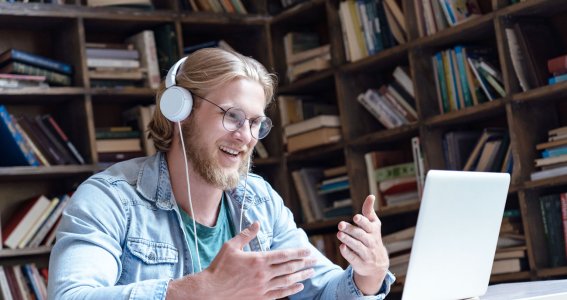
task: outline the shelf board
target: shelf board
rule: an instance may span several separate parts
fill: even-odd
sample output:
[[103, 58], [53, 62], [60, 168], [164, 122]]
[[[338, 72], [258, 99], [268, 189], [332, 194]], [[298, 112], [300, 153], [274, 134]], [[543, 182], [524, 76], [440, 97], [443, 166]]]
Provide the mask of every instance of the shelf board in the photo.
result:
[[548, 277], [559, 276], [563, 276], [567, 275], [567, 266], [561, 266], [563, 267], [549, 268], [542, 268], [536, 271], [538, 277]]
[[552, 85], [549, 85], [527, 91], [522, 93], [514, 94], [512, 97], [512, 101], [525, 103], [523, 102], [543, 101], [557, 99], [563, 100], [567, 95], [567, 82], [563, 82]]
[[282, 161], [281, 160], [279, 157], [275, 157], [261, 158], [258, 157], [253, 159], [253, 164], [257, 166], [278, 165], [276, 164], [278, 164]]
[[529, 280], [531, 279], [531, 275], [529, 271], [522, 271], [520, 272], [509, 273], [501, 274], [491, 275], [490, 279], [490, 283], [497, 283], [515, 281], [522, 281]]
[[329, 220], [318, 221], [309, 223], [299, 224], [298, 228], [299, 227], [303, 229], [307, 234], [316, 234], [319, 232], [339, 231], [337, 227], [339, 222], [343, 221], [348, 222], [352, 222], [352, 216], [343, 216]]
[[303, 150], [289, 154], [290, 153], [286, 153], [287, 159], [290, 162], [296, 162], [308, 160], [311, 160], [315, 158], [320, 158], [326, 154], [330, 154], [337, 151], [342, 151], [345, 147], [344, 142], [340, 142], [333, 144], [323, 145], [313, 148]]
[[567, 175], [562, 175], [564, 176], [558, 176], [544, 179], [540, 180], [530, 181], [525, 181], [523, 185], [523, 188], [528, 189], [543, 188], [552, 187], [560, 185], [567, 185]]
[[32, 88], [10, 89], [0, 89], [0, 96], [40, 96], [51, 95], [56, 96], [77, 95], [81, 95], [85, 94], [86, 90], [81, 87], [50, 87], [46, 88]]
[[292, 22], [299, 16], [308, 13], [313, 9], [317, 7], [325, 4], [325, 0], [314, 0], [310, 1], [306, 1], [293, 6], [290, 8], [283, 11], [277, 15], [271, 18], [271, 23], [274, 25], [279, 25], [279, 23]]
[[94, 172], [96, 169], [94, 165], [62, 165], [60, 166], [49, 166], [33, 167], [27, 166], [5, 167], [0, 167], [0, 181], [11, 181], [17, 178], [21, 179], [30, 178], [28, 179], [47, 178], [55, 178], [73, 175], [86, 174]]
[[308, 76], [299, 79], [287, 85], [278, 88], [278, 94], [282, 95], [289, 94], [305, 93], [307, 89], [308, 90], [318, 90], [316, 89], [324, 90], [328, 89], [332, 86], [331, 82], [334, 83], [334, 76], [335, 68], [330, 68], [325, 70], [311, 74]]
[[413, 203], [404, 204], [400, 205], [396, 205], [388, 207], [380, 208], [377, 210], [377, 214], [380, 218], [385, 217], [411, 212], [416, 212], [418, 211], [420, 206], [420, 202], [415, 202]]
[[482, 38], [484, 34], [493, 30], [493, 26], [494, 12], [492, 12], [467, 21], [454, 27], [450, 27], [432, 35], [419, 38], [409, 43], [409, 48], [420, 47], [427, 48], [443, 46], [449, 44], [453, 44], [457, 42], [463, 42], [470, 41], [471, 37], [478, 36]]
[[153, 97], [156, 95], [157, 91], [153, 89], [149, 88], [125, 87], [122, 88], [119, 87], [115, 88], [92, 88], [88, 89], [87, 93], [91, 95], [97, 96], [102, 95], [120, 96], [143, 97]]
[[387, 129], [375, 132], [356, 138], [347, 142], [352, 147], [358, 148], [377, 144], [390, 142], [391, 141], [400, 139], [411, 136], [418, 135], [419, 127], [419, 123], [414, 123], [406, 125], [400, 127], [391, 129]]
[[33, 248], [15, 249], [4, 249], [0, 250], [0, 259], [13, 258], [18, 257], [31, 256], [46, 255], [50, 254], [52, 246], [42, 246], [40, 247]]
[[270, 17], [264, 15], [252, 14], [240, 14], [234, 13], [230, 14], [226, 13], [200, 12], [184, 12], [178, 17], [182, 24], [199, 24], [222, 25], [232, 26], [237, 25], [262, 25], [266, 24]]
[[556, 14], [559, 12], [564, 12], [567, 8], [563, 1], [537, 0], [530, 0], [505, 7], [497, 11], [497, 16], [511, 17], [509, 16], [516, 17], [521, 16], [540, 15], [547, 16]]
[[386, 49], [358, 61], [346, 64], [341, 66], [339, 70], [346, 73], [351, 73], [365, 71], [375, 69], [383, 69], [385, 65], [392, 66], [399, 65], [399, 62], [405, 60], [407, 61], [409, 45], [408, 44], [398, 45], [398, 46]]
[[425, 120], [425, 124], [432, 127], [437, 126], [442, 126], [452, 124], [465, 123], [474, 120], [498, 114], [499, 113], [505, 113], [505, 104], [508, 98], [495, 99], [495, 100], [470, 107], [465, 108], [457, 111], [450, 112], [432, 117]]

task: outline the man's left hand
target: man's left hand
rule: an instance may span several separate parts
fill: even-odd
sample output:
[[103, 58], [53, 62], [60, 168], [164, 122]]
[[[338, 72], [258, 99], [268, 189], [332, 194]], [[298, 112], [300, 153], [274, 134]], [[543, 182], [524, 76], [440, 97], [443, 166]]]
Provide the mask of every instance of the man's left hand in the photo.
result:
[[340, 222], [338, 226], [339, 231], [336, 236], [342, 243], [339, 248], [342, 255], [350, 264], [354, 271], [354, 279], [357, 286], [365, 295], [373, 295], [378, 292], [387, 273], [389, 265], [389, 260], [387, 251], [382, 242], [381, 227], [381, 222], [374, 210], [374, 205], [375, 197], [370, 194], [365, 200], [362, 209], [362, 215], [358, 214], [353, 217], [354, 225], [347, 222]]

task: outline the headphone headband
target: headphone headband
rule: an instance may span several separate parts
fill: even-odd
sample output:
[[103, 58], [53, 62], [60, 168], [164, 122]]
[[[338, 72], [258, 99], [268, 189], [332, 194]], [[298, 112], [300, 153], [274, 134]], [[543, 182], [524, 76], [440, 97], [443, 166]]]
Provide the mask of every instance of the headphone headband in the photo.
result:
[[188, 57], [183, 57], [173, 65], [168, 72], [166, 76], [165, 83], [165, 87], [168, 88], [176, 85], [176, 78], [177, 72], [180, 67], [185, 61]]

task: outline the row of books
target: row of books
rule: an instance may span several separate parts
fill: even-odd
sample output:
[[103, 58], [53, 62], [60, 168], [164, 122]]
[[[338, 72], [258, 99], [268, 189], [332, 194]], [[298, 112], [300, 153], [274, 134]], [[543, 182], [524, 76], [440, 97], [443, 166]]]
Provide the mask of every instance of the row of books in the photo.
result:
[[183, 8], [191, 10], [195, 12], [204, 12], [225, 13], [229, 13], [248, 14], [248, 10], [244, 4], [241, 0], [180, 0], [180, 3]]
[[283, 42], [287, 68], [287, 78], [291, 82], [311, 72], [320, 71], [329, 68], [331, 65], [331, 53], [330, 44], [321, 45], [319, 39], [319, 34], [312, 32], [288, 32], [284, 37]]
[[0, 105], [0, 138], [3, 142], [3, 146], [0, 150], [0, 166], [44, 166], [74, 164], [85, 164], [85, 160], [59, 125], [51, 115], [39, 115], [34, 117], [28, 116], [12, 116], [8, 111], [4, 105]]
[[88, 72], [92, 87], [134, 86], [146, 86], [156, 90], [159, 86], [160, 82], [160, 76], [154, 32], [150, 30], [145, 30], [126, 39], [124, 43], [118, 44], [96, 43], [86, 43], [86, 49]]
[[344, 47], [347, 61], [353, 62], [377, 53], [385, 49], [392, 47], [397, 43], [402, 44], [407, 42], [407, 28], [404, 16], [399, 4], [394, 0], [347, 0], [340, 3], [338, 12], [341, 23]]
[[[86, 43], [87, 65], [89, 69], [88, 74], [93, 87], [143, 86], [155, 89], [159, 87], [161, 77], [163, 77], [178, 58], [175, 32], [170, 24], [165, 24], [150, 30], [144, 30], [127, 38], [123, 43]], [[71, 86], [73, 82], [73, 66], [67, 62], [24, 50], [11, 48], [4, 51], [0, 56], [0, 88], [15, 88], [57, 86]]]
[[47, 299], [47, 288], [48, 272], [47, 268], [39, 268], [33, 263], [28, 264], [18, 265], [0, 265], [0, 296], [4, 299], [35, 299], [42, 300]]
[[[525, 91], [564, 80], [562, 79], [555, 79], [555, 77], [562, 74], [565, 67], [561, 67], [561, 62], [560, 55], [565, 54], [565, 50], [560, 42], [560, 36], [556, 31], [554, 26], [545, 18], [529, 18], [518, 18], [505, 29], [509, 53], [514, 71], [516, 77], [522, 90]], [[549, 64], [554, 58], [558, 58], [556, 62]]]
[[303, 221], [307, 223], [320, 220], [331, 219], [341, 216], [347, 216], [353, 214], [352, 201], [350, 197], [350, 186], [345, 165], [331, 168], [308, 167], [299, 169], [292, 172], [292, 177], [296, 191], [299, 197], [303, 217]]
[[40, 195], [26, 201], [16, 208], [15, 212], [5, 224], [2, 228], [2, 241], [3, 247], [12, 249], [33, 248], [41, 246], [50, 246], [54, 243], [56, 231], [62, 214], [64, 209], [70, 200], [69, 194], [65, 194], [50, 198], [44, 195]]
[[477, 0], [468, 0], [464, 1], [458, 0], [414, 0], [413, 3], [415, 6], [419, 36], [421, 37], [434, 34], [446, 28], [454, 26], [475, 18], [482, 15], [481, 9]]
[[566, 242], [567, 226], [567, 193], [561, 193], [559, 194], [555, 194], [543, 195], [539, 197], [540, 210], [542, 218], [543, 226], [548, 253], [548, 267], [557, 267], [567, 265], [567, 246]]
[[512, 173], [513, 161], [509, 136], [506, 130], [502, 128], [486, 128], [482, 130], [453, 131], [447, 132], [443, 135], [443, 148], [446, 168], [450, 170], [478, 171], [493, 172], [503, 172]]
[[539, 153], [539, 158], [534, 159], [534, 164], [537, 170], [531, 173], [531, 180], [539, 180], [567, 174], [567, 127], [557, 127], [559, 128], [554, 128], [548, 131], [548, 136], [547, 141], [537, 144], [536, 149]]
[[[14, 80], [20, 80], [24, 81], [21, 86], [22, 88], [35, 82], [38, 87], [41, 83], [58, 86], [70, 86], [72, 82], [73, 69], [71, 65], [62, 61], [31, 53], [20, 49], [11, 48], [4, 51], [0, 56], [0, 74], [10, 74], [31, 75], [44, 77], [41, 82], [38, 77], [33, 80], [29, 76], [27, 80], [16, 78], [11, 78]], [[5, 83], [3, 87], [9, 87]]]
[[416, 122], [418, 120], [412, 79], [408, 76], [408, 72], [401, 67], [397, 67], [393, 73], [394, 81], [384, 84], [378, 89], [369, 89], [364, 93], [357, 95], [357, 101], [367, 109], [385, 128], [389, 129]]
[[451, 49], [448, 49], [438, 52], [431, 57], [432, 62], [440, 112], [444, 113], [458, 110], [502, 97], [506, 95], [503, 84], [503, 79], [494, 55], [494, 49], [482, 47], [465, 47], [458, 45]]

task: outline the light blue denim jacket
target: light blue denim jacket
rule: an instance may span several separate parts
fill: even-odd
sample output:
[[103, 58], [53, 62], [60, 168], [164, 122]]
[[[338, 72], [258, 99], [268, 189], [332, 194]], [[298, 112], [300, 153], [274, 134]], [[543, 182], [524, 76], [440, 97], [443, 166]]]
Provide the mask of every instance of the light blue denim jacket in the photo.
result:
[[[63, 215], [57, 235], [57, 241], [52, 251], [49, 266], [49, 280], [48, 289], [49, 299], [165, 299], [168, 281], [193, 273], [191, 257], [184, 234], [180, 213], [172, 192], [167, 164], [163, 154], [159, 153], [153, 156], [140, 158], [116, 164], [105, 171], [94, 175], [78, 187]], [[343, 269], [333, 264], [310, 244], [304, 231], [297, 228], [290, 210], [286, 208], [280, 196], [259, 176], [250, 173], [248, 179], [243, 228], [258, 220], [261, 224], [261, 230], [244, 250], [251, 251], [307, 247], [318, 260], [314, 276], [304, 282], [305, 289], [290, 299], [384, 299], [395, 279], [389, 272], [378, 296], [363, 296], [354, 283], [352, 268]], [[239, 225], [243, 186], [227, 192], [229, 207], [233, 223]]]

